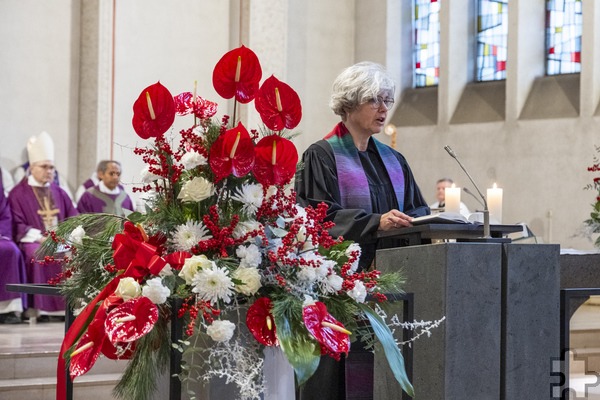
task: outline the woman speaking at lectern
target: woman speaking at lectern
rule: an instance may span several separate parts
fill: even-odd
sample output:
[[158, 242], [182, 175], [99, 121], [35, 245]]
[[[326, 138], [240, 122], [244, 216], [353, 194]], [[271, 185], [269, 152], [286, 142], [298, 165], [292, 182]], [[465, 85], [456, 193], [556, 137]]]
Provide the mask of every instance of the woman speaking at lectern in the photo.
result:
[[359, 268], [368, 268], [373, 261], [376, 248], [395, 246], [390, 240], [376, 241], [376, 231], [384, 231], [411, 225], [412, 218], [429, 214], [430, 210], [417, 184], [406, 160], [400, 153], [375, 139], [373, 135], [382, 131], [389, 111], [394, 103], [395, 85], [382, 66], [371, 62], [361, 62], [345, 69], [334, 81], [330, 103], [331, 110], [342, 119], [325, 138], [314, 143], [304, 152], [302, 164], [296, 175], [295, 187], [299, 203], [304, 206], [310, 205], [314, 207], [324, 201], [328, 206], [328, 219], [336, 224], [330, 233], [335, 237], [341, 236], [360, 244], [362, 251]]

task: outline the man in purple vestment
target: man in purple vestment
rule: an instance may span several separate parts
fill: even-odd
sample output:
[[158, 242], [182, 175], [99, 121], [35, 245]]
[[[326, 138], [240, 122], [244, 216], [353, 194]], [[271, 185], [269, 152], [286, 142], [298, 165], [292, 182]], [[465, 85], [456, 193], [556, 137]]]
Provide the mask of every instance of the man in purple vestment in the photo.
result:
[[120, 163], [111, 160], [109, 161], [103, 161], [99, 163], [97, 172], [100, 182], [96, 185], [86, 190], [81, 197], [78, 203], [77, 208], [80, 213], [108, 213], [121, 216], [125, 216], [133, 211], [133, 204], [130, 198], [119, 183], [121, 174], [121, 167]]
[[[30, 165], [30, 175], [19, 182], [9, 194], [9, 203], [12, 211], [14, 236], [24, 255], [26, 266], [28, 283], [46, 283], [62, 271], [61, 263], [57, 262], [41, 262], [37, 260], [36, 252], [42, 242], [47, 239], [47, 231], [68, 217], [74, 216], [78, 214], [66, 192], [53, 182], [54, 172], [54, 150], [52, 140], [46, 135], [40, 135], [30, 139], [27, 145]], [[59, 315], [64, 312], [65, 306], [64, 299], [60, 296], [34, 295], [28, 300], [29, 315]]]
[[20, 323], [21, 319], [14, 313], [21, 313], [26, 305], [26, 296], [15, 292], [10, 292], [6, 290], [5, 285], [10, 283], [19, 284], [26, 282], [26, 274], [25, 265], [22, 253], [16, 244], [12, 241], [12, 217], [8, 201], [4, 193], [3, 179], [0, 179], [0, 324], [11, 324]]

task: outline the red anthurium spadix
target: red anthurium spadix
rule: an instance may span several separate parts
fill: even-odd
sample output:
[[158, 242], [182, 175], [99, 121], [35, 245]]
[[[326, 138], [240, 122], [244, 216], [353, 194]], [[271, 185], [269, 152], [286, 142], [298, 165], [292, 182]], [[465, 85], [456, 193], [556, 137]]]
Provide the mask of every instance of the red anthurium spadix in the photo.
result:
[[148, 87], [143, 90], [133, 106], [134, 115], [132, 121], [135, 132], [143, 139], [147, 139], [151, 137], [158, 137], [165, 133], [173, 124], [175, 116], [175, 103], [172, 95], [166, 87], [158, 82]]
[[272, 306], [270, 298], [263, 297], [256, 300], [249, 308], [247, 313], [246, 322], [248, 328], [258, 342], [266, 346], [274, 346], [278, 344], [276, 333], [276, 328], [273, 315], [271, 313]]
[[289, 140], [276, 135], [271, 135], [263, 138], [257, 143], [255, 150], [255, 161], [253, 171], [254, 176], [263, 186], [278, 185], [282, 185], [286, 184], [291, 180], [295, 173], [298, 160], [298, 153], [294, 144]]
[[114, 343], [123, 342], [131, 342], [136, 340], [150, 332], [158, 319], [158, 308], [149, 298], [142, 296], [125, 302], [108, 313], [106, 320], [104, 324], [106, 333], [110, 341]]
[[217, 104], [208, 100], [204, 99], [200, 96], [196, 96], [190, 92], [184, 92], [174, 97], [176, 112], [177, 115], [182, 116], [192, 113], [199, 119], [206, 119], [215, 115], [217, 111]]
[[290, 86], [271, 75], [262, 85], [255, 100], [255, 106], [260, 115], [263, 122], [270, 129], [276, 131], [280, 131], [285, 128], [292, 129], [296, 127], [300, 122], [302, 115], [301, 103], [298, 95]]
[[231, 174], [237, 177], [241, 177], [246, 175], [251, 171], [254, 164], [254, 144], [248, 132], [241, 122], [237, 126], [229, 130], [219, 136], [210, 149], [208, 162], [215, 176], [215, 183]]
[[213, 85], [217, 93], [224, 98], [227, 99], [234, 97], [239, 103], [249, 103], [256, 95], [262, 75], [262, 70], [258, 59], [255, 53], [244, 45], [227, 53], [222, 57], [216, 65], [213, 72]]
[[342, 352], [348, 354], [350, 341], [349, 338], [350, 332], [346, 330], [342, 324], [329, 314], [325, 305], [321, 302], [317, 302], [303, 308], [303, 318], [305, 325], [308, 330], [314, 337], [321, 346], [322, 354], [329, 354], [338, 360]]

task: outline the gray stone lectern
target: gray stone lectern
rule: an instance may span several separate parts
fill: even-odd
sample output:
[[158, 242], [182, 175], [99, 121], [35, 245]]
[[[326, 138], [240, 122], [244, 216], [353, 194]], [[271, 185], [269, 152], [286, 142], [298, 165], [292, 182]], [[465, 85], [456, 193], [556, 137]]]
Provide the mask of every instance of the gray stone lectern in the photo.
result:
[[[377, 268], [383, 271], [402, 270], [407, 280], [405, 290], [414, 294], [414, 314], [416, 320], [438, 320], [445, 316], [445, 321], [428, 337], [418, 339], [413, 345], [413, 382], [416, 400], [433, 400], [474, 399], [481, 400], [548, 399], [552, 383], [557, 379], [551, 375], [551, 359], [559, 356], [559, 245], [480, 243], [442, 243], [378, 250], [376, 258]], [[385, 388], [374, 394], [376, 399], [399, 398], [400, 388], [393, 390], [393, 380], [383, 363], [376, 362], [375, 383]]]

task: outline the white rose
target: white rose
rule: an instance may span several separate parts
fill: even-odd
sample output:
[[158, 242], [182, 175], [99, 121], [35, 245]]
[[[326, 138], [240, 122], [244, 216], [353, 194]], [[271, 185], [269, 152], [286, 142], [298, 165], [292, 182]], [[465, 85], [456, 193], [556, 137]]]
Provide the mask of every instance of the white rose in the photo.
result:
[[120, 280], [118, 284], [116, 291], [115, 289], [115, 294], [122, 298], [125, 301], [141, 296], [141, 288], [139, 284], [135, 279], [130, 277], [127, 277]]
[[347, 292], [349, 296], [359, 303], [364, 303], [364, 302], [366, 298], [367, 292], [363, 282], [361, 281], [355, 281], [355, 284], [353, 289]]
[[142, 289], [142, 295], [149, 298], [154, 304], [161, 304], [165, 303], [167, 299], [170, 294], [170, 290], [162, 284], [161, 278], [157, 277], [146, 281], [146, 285]]
[[184, 202], [198, 202], [203, 200], [213, 195], [214, 191], [214, 187], [212, 183], [204, 178], [200, 177], [195, 177], [191, 180], [186, 182], [179, 193], [178, 198]]
[[187, 284], [191, 284], [194, 276], [198, 270], [205, 268], [212, 268], [214, 262], [210, 260], [204, 255], [196, 255], [186, 259], [178, 276], [182, 276], [185, 280]]
[[184, 154], [181, 158], [181, 163], [185, 169], [189, 170], [194, 168], [200, 165], [204, 165], [207, 163], [207, 159], [199, 153], [195, 151], [189, 151]]
[[243, 282], [240, 284], [235, 284], [234, 290], [245, 295], [250, 296], [256, 293], [261, 286], [261, 277], [259, 271], [255, 268], [248, 268], [240, 267], [233, 272], [232, 277], [236, 280]]
[[82, 245], [83, 243], [82, 241], [86, 234], [84, 229], [82, 225], [79, 225], [73, 230], [69, 236], [68, 241], [76, 245]]
[[229, 341], [232, 337], [235, 329], [235, 324], [229, 321], [225, 320], [215, 320], [211, 325], [207, 327], [207, 333], [214, 341], [221, 342]]

